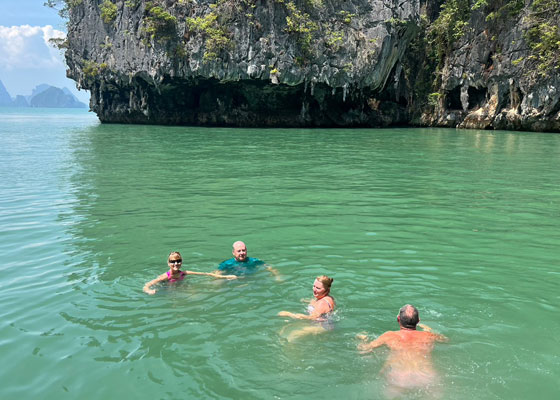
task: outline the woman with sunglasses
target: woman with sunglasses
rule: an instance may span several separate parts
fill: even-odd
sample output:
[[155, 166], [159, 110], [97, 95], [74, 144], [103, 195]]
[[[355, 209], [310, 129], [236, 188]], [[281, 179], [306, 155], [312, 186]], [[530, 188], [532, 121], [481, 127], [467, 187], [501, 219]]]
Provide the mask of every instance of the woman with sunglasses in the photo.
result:
[[182, 262], [182, 258], [180, 252], [171, 252], [168, 257], [168, 265], [170, 270], [145, 284], [143, 288], [143, 291], [151, 295], [155, 294], [156, 290], [150, 287], [162, 281], [174, 282], [183, 280], [186, 275], [204, 275], [222, 279], [236, 279], [237, 275], [222, 275], [214, 273], [210, 273], [191, 271], [184, 271], [180, 269]]

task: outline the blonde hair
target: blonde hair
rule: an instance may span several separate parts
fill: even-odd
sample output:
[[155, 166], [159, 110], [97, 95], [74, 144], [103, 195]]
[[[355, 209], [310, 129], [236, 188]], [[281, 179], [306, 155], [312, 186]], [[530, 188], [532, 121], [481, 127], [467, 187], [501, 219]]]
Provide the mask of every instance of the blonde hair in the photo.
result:
[[170, 253], [168, 257], [168, 262], [170, 258], [170, 257], [174, 255], [177, 256], [182, 259], [182, 258], [181, 254], [177, 251], [174, 251], [170, 252]]
[[325, 289], [329, 292], [333, 281], [335, 280], [325, 275], [323, 275], [318, 277], [315, 279], [322, 283]]

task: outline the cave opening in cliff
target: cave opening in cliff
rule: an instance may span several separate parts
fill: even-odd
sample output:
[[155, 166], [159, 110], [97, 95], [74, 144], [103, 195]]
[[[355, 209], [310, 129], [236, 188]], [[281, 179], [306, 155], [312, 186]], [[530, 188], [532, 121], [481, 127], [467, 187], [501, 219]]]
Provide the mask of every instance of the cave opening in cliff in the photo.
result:
[[407, 108], [408, 106], [408, 100], [403, 96], [399, 96], [397, 100], [397, 105], [402, 106], [400, 107]]
[[449, 110], [462, 110], [461, 95], [461, 90], [460, 86], [457, 86], [447, 94], [446, 99], [446, 108]]
[[469, 86], [468, 91], [468, 109], [471, 110], [483, 106], [486, 101], [487, 95], [487, 88], [481, 88], [479, 89], [475, 87]]

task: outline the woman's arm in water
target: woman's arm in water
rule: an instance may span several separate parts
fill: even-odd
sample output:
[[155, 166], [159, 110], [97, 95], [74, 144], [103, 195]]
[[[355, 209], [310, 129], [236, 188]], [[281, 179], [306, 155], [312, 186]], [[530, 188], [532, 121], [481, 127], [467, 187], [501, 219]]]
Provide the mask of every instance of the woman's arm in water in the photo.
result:
[[282, 311], [278, 313], [278, 316], [285, 317], [289, 317], [295, 319], [301, 319], [314, 320], [321, 319], [321, 316], [331, 311], [334, 307], [327, 301], [317, 301], [313, 306], [315, 311], [311, 314], [294, 313], [286, 311]]
[[277, 315], [283, 317], [287, 317], [295, 319], [303, 319], [314, 320], [318, 318], [316, 317], [312, 317], [314, 316], [300, 313], [294, 313], [287, 311], [282, 311], [277, 314]]
[[192, 271], [186, 271], [187, 275], [200, 275], [209, 276], [220, 279], [229, 279], [227, 280], [237, 279], [237, 275], [224, 275], [217, 273], [213, 272], [211, 273]]
[[143, 291], [148, 294], [152, 295], [156, 293], [156, 289], [151, 289], [151, 285], [152, 286], [158, 283], [167, 279], [167, 275], [165, 273], [146, 283], [143, 288]]

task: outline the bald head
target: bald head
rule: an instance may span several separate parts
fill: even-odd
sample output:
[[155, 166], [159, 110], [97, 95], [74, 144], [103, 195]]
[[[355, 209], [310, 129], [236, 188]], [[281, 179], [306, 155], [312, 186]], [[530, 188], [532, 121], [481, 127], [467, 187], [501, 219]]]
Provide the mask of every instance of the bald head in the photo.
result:
[[400, 309], [399, 314], [399, 324], [403, 327], [409, 329], [416, 329], [416, 325], [419, 323], [419, 319], [418, 310], [413, 305], [407, 304]]
[[238, 261], [242, 262], [246, 260], [247, 256], [247, 249], [245, 243], [241, 241], [237, 241], [233, 243], [232, 248], [232, 253], [235, 259]]

